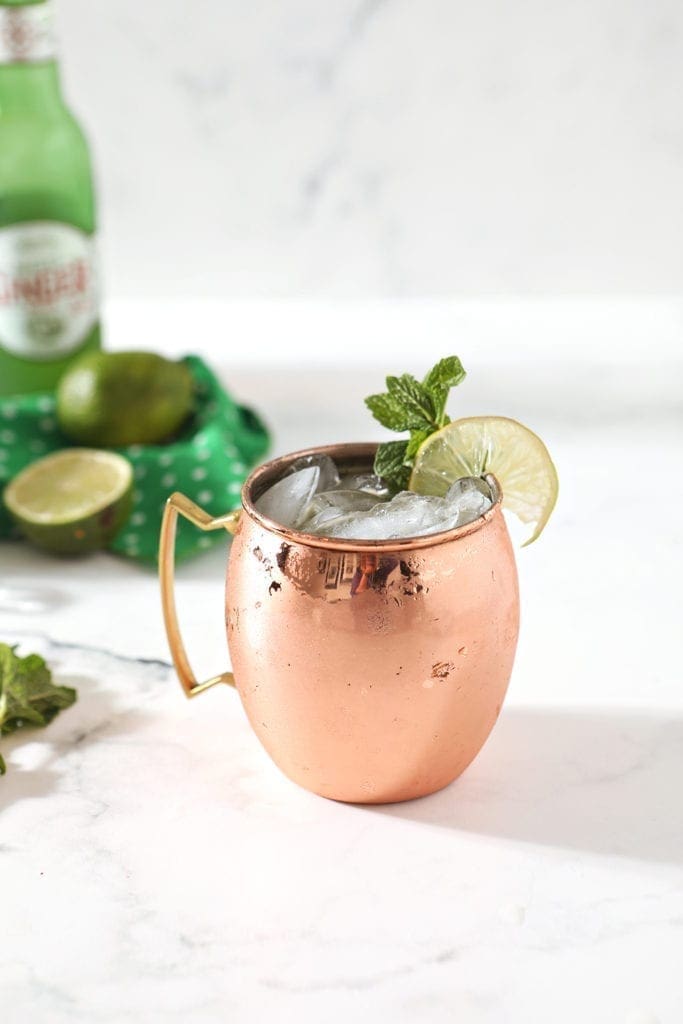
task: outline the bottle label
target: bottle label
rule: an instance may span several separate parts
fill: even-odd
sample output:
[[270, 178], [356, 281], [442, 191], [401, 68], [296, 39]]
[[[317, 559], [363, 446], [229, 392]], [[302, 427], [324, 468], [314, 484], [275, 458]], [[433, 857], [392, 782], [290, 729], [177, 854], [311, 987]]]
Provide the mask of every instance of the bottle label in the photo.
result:
[[25, 6], [0, 6], [0, 63], [11, 63], [38, 62], [53, 59], [56, 51], [54, 29], [53, 4], [48, 0], [46, 2], [30, 4]]
[[98, 290], [94, 238], [72, 226], [56, 222], [28, 222], [0, 228], [0, 347], [25, 359], [44, 361], [60, 358], [78, 347], [85, 339], [98, 319]]

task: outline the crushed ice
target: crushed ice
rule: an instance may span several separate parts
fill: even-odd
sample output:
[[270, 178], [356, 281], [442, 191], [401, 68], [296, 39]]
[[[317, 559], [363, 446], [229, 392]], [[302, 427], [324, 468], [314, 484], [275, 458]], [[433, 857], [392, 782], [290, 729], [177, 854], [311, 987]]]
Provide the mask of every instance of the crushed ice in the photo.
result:
[[281, 525], [323, 537], [365, 540], [380, 540], [419, 536], [450, 530], [473, 521], [490, 509], [493, 503], [491, 490], [483, 478], [464, 477], [454, 482], [444, 497], [427, 496], [404, 490], [393, 496], [385, 481], [371, 473], [354, 474], [341, 477], [335, 463], [329, 456], [307, 456], [292, 463], [286, 474], [259, 497], [255, 504], [260, 512]]

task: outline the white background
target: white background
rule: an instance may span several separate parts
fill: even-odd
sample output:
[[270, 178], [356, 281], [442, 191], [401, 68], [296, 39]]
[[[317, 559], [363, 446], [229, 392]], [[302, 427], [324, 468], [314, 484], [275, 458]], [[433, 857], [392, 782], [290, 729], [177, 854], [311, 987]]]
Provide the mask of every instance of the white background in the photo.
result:
[[675, 0], [536, 0], [464, 2], [460, 0], [197, 0], [190, 4], [176, 0], [57, 0], [66, 90], [89, 134], [98, 170], [108, 296], [449, 296], [466, 293], [678, 292], [683, 284], [683, 7]]

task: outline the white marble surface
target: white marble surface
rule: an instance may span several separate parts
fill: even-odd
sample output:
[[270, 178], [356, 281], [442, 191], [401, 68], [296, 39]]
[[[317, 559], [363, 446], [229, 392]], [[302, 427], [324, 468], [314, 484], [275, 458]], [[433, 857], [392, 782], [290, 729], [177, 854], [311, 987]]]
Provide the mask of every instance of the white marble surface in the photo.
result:
[[603, 0], [456, 3], [451, 0], [278, 0], [118, 1], [56, 0], [67, 90], [91, 137], [99, 174], [105, 272], [110, 293], [119, 295], [442, 295], [471, 292], [680, 291], [683, 286], [681, 180], [683, 172], [683, 9], [677, 0], [619, 3]]
[[[527, 338], [526, 358], [516, 361], [493, 336], [466, 319], [450, 321], [484, 343], [456, 346], [471, 374], [456, 400], [459, 412], [498, 411], [523, 418], [544, 436], [558, 464], [563, 490], [553, 519], [541, 542], [519, 553], [523, 629], [509, 696], [491, 740], [463, 778], [439, 795], [401, 807], [367, 808], [331, 804], [300, 790], [279, 775], [250, 733], [235, 693], [218, 689], [191, 703], [184, 701], [169, 669], [153, 574], [104, 555], [79, 563], [54, 562], [20, 544], [0, 546], [1, 581], [16, 588], [52, 590], [49, 608], [41, 614], [0, 609], [0, 634], [47, 653], [59, 679], [79, 686], [80, 701], [43, 732], [1, 741], [9, 772], [0, 782], [0, 859], [3, 880], [0, 985], [3, 1024], [116, 1024], [120, 1021], [361, 1022], [504, 1024], [679, 1024], [683, 1016], [680, 958], [683, 945], [683, 692], [680, 663], [682, 369], [675, 338], [653, 306], [640, 351], [635, 340], [622, 361], [597, 346], [595, 361], [534, 347], [530, 321], [509, 323], [510, 354]], [[235, 393], [267, 410], [281, 451], [310, 443], [373, 436], [360, 400], [382, 377], [369, 365], [306, 370], [292, 363], [275, 371], [247, 365], [225, 372]], [[226, 665], [221, 602], [225, 551], [212, 551], [179, 571], [182, 626], [199, 672], [210, 674]], [[618, 315], [586, 318], [588, 334], [618, 333]], [[625, 339], [638, 332], [623, 320]], [[331, 332], [338, 311], [327, 309]], [[283, 330], [279, 313], [270, 330]]]

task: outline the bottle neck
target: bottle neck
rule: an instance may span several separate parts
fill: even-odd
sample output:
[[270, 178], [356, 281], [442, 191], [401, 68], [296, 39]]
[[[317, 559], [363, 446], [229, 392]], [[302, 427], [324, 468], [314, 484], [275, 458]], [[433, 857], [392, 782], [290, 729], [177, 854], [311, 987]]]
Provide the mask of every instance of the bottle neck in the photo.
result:
[[51, 0], [34, 3], [9, 2], [0, 0], [0, 112], [7, 113], [17, 110], [45, 110], [51, 106], [61, 105], [58, 71], [55, 59], [56, 48], [54, 31], [53, 6]]
[[55, 61], [51, 60], [40, 64], [18, 64], [0, 65], [0, 115], [21, 111], [45, 111], [52, 107], [63, 106], [60, 89], [58, 69]]

